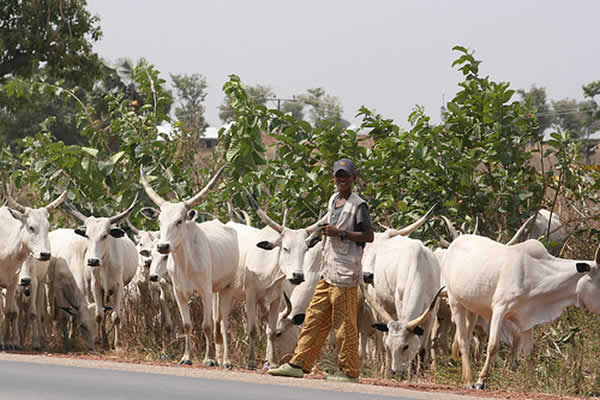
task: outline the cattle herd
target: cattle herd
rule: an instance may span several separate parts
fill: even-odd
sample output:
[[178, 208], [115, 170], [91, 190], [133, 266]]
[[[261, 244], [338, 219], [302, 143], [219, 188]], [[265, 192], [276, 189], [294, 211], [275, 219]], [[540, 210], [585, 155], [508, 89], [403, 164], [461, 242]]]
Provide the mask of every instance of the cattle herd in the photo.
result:
[[[171, 335], [176, 324], [168, 306], [169, 299], [176, 301], [182, 323], [186, 347], [179, 364], [192, 364], [192, 316], [188, 301], [197, 294], [203, 303], [202, 331], [205, 339], [204, 366], [232, 367], [229, 344], [229, 319], [234, 301], [244, 301], [249, 349], [246, 367], [257, 369], [256, 340], [262, 328], [267, 337], [266, 365], [276, 366], [284, 354], [293, 352], [312, 294], [320, 277], [322, 254], [318, 225], [327, 215], [302, 230], [287, 227], [287, 212], [282, 217], [281, 224], [269, 217], [249, 195], [250, 203], [267, 227], [259, 229], [230, 207], [230, 221], [224, 224], [216, 219], [197, 224], [195, 208], [216, 184], [224, 168], [194, 197], [177, 203], [167, 201], [151, 188], [141, 167], [141, 181], [145, 191], [157, 208], [145, 207], [141, 211], [146, 217], [158, 219], [160, 231], [142, 231], [130, 225], [133, 241], [120, 226], [136, 206], [137, 197], [128, 209], [111, 217], [85, 216], [66, 200], [67, 191], [46, 207], [34, 209], [18, 204], [6, 188], [7, 206], [0, 207], [0, 285], [3, 289], [0, 304], [4, 318], [0, 338], [1, 350], [19, 349], [30, 326], [32, 349], [40, 349], [44, 342], [43, 316], [52, 316], [60, 333], [81, 339], [91, 349], [102, 345], [110, 332], [112, 346], [118, 348], [124, 290], [145, 302], [158, 302], [165, 335]], [[511, 346], [513, 363], [533, 349], [533, 327], [556, 319], [567, 305], [576, 305], [600, 314], [598, 263], [600, 250], [592, 261], [563, 259], [554, 248], [551, 253], [537, 239], [552, 227], [552, 242], [560, 244], [565, 238], [558, 217], [544, 209], [528, 220], [511, 241], [504, 244], [474, 233], [461, 233], [446, 219], [453, 241], [440, 240], [440, 248], [433, 251], [420, 241], [407, 237], [430, 219], [433, 209], [405, 229], [386, 228], [364, 247], [359, 314], [361, 357], [365, 360], [382, 359], [385, 372], [411, 374], [429, 366], [435, 367], [440, 351], [450, 351], [449, 338], [454, 359], [462, 358], [462, 377], [465, 386], [484, 390], [501, 341]], [[49, 230], [49, 213], [61, 203], [83, 225], [76, 229]], [[480, 338], [487, 337], [486, 360], [476, 382], [473, 378], [470, 359], [477, 357]], [[534, 221], [527, 241], [519, 240], [527, 225]], [[114, 328], [107, 334], [105, 320], [110, 320]], [[143, 315], [148, 322], [153, 315]]]

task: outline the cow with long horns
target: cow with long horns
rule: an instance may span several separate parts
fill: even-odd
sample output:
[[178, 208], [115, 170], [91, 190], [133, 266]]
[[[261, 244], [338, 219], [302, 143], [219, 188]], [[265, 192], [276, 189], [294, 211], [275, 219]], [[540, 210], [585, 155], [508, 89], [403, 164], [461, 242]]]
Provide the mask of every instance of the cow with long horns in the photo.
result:
[[[238, 238], [235, 230], [216, 220], [200, 223], [195, 223], [196, 211], [192, 208], [199, 204], [216, 184], [224, 168], [221, 168], [202, 190], [190, 199], [175, 203], [167, 201], [158, 195], [148, 183], [142, 165], [140, 169], [141, 181], [148, 196], [161, 209], [145, 208], [141, 211], [146, 217], [159, 219], [160, 235], [156, 247], [160, 253], [170, 255], [167, 261], [167, 270], [172, 280], [175, 297], [182, 319], [185, 338], [185, 351], [179, 364], [192, 365], [192, 322], [188, 301], [197, 292], [200, 296], [203, 304], [203, 316], [202, 329], [205, 337], [206, 349], [203, 365], [208, 366], [217, 366], [215, 347], [213, 337], [213, 292], [227, 299], [231, 298], [231, 287], [238, 276], [239, 254]], [[217, 308], [226, 303], [217, 302]], [[222, 332], [226, 341], [228, 332]], [[228, 314], [221, 313], [225, 319]]]
[[6, 196], [9, 207], [0, 206], [0, 235], [3, 239], [0, 243], [0, 286], [7, 289], [4, 311], [5, 319], [3, 333], [0, 337], [0, 349], [13, 349], [18, 347], [20, 340], [16, 319], [18, 311], [16, 300], [16, 289], [18, 282], [18, 270], [29, 255], [38, 260], [43, 261], [51, 260], [51, 246], [48, 237], [49, 229], [48, 212], [63, 202], [67, 195], [67, 189], [55, 200], [46, 206], [36, 209], [22, 206], [13, 199], [10, 193], [6, 188]]
[[135, 245], [132, 240], [127, 237], [124, 230], [116, 226], [133, 210], [137, 201], [137, 195], [128, 209], [112, 217], [86, 217], [69, 202], [65, 203], [70, 213], [84, 225], [75, 229], [74, 233], [87, 239], [87, 248], [80, 264], [73, 274], [81, 289], [86, 293], [91, 292], [96, 308], [96, 319], [98, 323], [98, 337], [102, 338], [103, 323], [105, 310], [111, 307], [114, 327], [114, 347], [119, 348], [118, 334], [121, 316], [121, 303], [123, 292], [123, 287], [129, 283], [135, 275], [137, 264], [137, 253]]

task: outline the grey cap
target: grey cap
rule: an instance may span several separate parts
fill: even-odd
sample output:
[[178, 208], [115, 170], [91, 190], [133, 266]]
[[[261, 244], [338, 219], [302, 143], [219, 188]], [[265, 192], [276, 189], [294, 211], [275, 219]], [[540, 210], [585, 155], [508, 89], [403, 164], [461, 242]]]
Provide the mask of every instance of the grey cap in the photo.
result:
[[353, 162], [353, 161], [347, 158], [342, 158], [334, 163], [333, 170], [333, 175], [335, 176], [337, 172], [341, 170], [345, 171], [348, 175], [357, 175], [355, 166]]

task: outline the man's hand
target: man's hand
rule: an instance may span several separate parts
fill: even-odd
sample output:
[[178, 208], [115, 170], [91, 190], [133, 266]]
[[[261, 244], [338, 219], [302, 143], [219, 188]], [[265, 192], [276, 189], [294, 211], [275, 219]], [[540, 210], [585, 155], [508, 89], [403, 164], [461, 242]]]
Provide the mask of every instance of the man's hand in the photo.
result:
[[335, 237], [340, 235], [341, 230], [330, 224], [327, 224], [321, 227], [321, 231], [327, 236], [331, 237]]

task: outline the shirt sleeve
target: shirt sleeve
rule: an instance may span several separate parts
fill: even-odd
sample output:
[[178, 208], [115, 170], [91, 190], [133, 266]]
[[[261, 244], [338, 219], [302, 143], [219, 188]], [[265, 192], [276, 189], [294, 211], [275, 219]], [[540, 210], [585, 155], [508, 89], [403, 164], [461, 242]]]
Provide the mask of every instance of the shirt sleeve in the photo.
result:
[[369, 208], [367, 203], [363, 203], [358, 206], [357, 211], [355, 215], [355, 222], [354, 227], [356, 232], [365, 232], [373, 230], [372, 222], [369, 213]]

